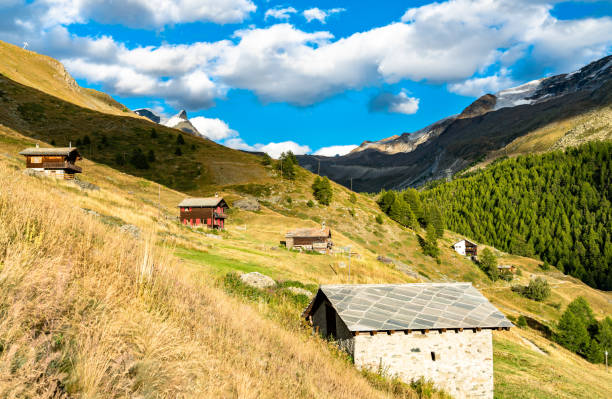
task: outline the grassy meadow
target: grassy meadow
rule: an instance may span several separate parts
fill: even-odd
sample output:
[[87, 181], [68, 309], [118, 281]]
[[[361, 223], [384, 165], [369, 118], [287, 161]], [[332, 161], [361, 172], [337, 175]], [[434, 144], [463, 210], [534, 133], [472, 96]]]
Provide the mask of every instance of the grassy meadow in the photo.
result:
[[[358, 194], [354, 205], [347, 189], [334, 185], [334, 200], [330, 207], [307, 207], [313, 175], [300, 169], [296, 183], [277, 182], [262, 194], [263, 209], [255, 213], [232, 208], [227, 230], [215, 237], [177, 224], [175, 207], [185, 194], [84, 159], [82, 180], [100, 186], [99, 190], [82, 190], [73, 183], [23, 175], [24, 162], [16, 153], [34, 141], [0, 125], [0, 206], [1, 284], [0, 296], [6, 316], [0, 324], [2, 378], [0, 388], [3, 397], [304, 397], [391, 397], [417, 398], [415, 391], [386, 379], [361, 375], [331, 343], [313, 336], [298, 316], [309, 299], [286, 291], [287, 286], [301, 286], [312, 291], [320, 283], [348, 283], [348, 260], [346, 255], [327, 256], [292, 252], [278, 247], [283, 233], [294, 226], [317, 225], [324, 220], [331, 227], [336, 247], [351, 246], [351, 282], [472, 281], [500, 310], [511, 316], [528, 315], [547, 325], [555, 322], [567, 303], [579, 295], [586, 296], [598, 318], [610, 313], [611, 294], [594, 290], [553, 270], [542, 272], [535, 260], [498, 253], [501, 262], [517, 264], [523, 272], [520, 281], [526, 283], [531, 275], [545, 275], [553, 286], [553, 296], [543, 304], [530, 301], [511, 291], [509, 282], [490, 283], [481, 271], [470, 261], [454, 253], [449, 246], [459, 237], [447, 231], [442, 241], [441, 264], [422, 255], [415, 233], [384, 218], [382, 225], [373, 221], [378, 212], [372, 198]], [[494, 332], [496, 398], [605, 398], [611, 394], [610, 376], [601, 365], [592, 365], [552, 343], [536, 330], [516, 328], [509, 332]], [[260, 291], [241, 286], [234, 275], [258, 270], [281, 283], [274, 290]], [[379, 254], [402, 262], [418, 274], [418, 279], [376, 259]], [[141, 230], [138, 238], [119, 230], [123, 224], [133, 224]], [[232, 201], [243, 195], [244, 186], [221, 193]]]

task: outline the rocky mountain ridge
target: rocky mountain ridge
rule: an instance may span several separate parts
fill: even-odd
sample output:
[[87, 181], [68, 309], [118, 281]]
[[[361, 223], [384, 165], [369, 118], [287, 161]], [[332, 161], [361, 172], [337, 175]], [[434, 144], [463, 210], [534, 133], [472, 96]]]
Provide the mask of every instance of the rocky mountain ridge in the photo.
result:
[[[411, 186], [419, 186], [431, 180], [448, 177], [507, 145], [518, 138], [551, 124], [603, 108], [612, 103], [612, 55], [591, 63], [575, 72], [563, 74], [537, 80], [493, 94], [487, 94], [479, 98], [457, 115], [450, 116], [415, 132], [371, 142], [367, 141], [347, 155], [333, 158], [307, 155], [298, 157], [301, 165], [312, 171], [320, 167], [321, 173], [342, 184], [349, 185], [351, 181], [355, 189], [363, 191], [377, 191], [381, 189], [400, 189]], [[612, 126], [606, 125], [603, 129], [607, 131], [612, 130]]]

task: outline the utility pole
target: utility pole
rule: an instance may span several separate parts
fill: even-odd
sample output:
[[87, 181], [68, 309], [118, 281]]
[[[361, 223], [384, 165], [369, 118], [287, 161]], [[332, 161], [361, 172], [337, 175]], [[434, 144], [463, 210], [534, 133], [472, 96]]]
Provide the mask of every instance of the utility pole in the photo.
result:
[[353, 179], [351, 176], [350, 181], [350, 190], [353, 191]]
[[348, 282], [350, 285], [350, 271], [351, 261], [350, 263], [351, 257], [351, 246], [346, 246], [345, 248], [348, 252]]
[[161, 206], [161, 186], [162, 185], [158, 184], [158, 200], [159, 216], [160, 222], [161, 220], [162, 213]]
[[608, 367], [608, 352], [606, 349], [605, 354], [605, 360], [606, 368], [606, 372], [609, 372]]
[[318, 169], [317, 173], [320, 177], [320, 159], [318, 159]]

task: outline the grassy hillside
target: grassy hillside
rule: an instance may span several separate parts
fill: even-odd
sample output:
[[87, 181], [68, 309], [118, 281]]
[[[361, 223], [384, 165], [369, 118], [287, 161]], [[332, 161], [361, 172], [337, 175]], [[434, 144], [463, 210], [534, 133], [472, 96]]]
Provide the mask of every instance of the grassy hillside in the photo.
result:
[[121, 115], [129, 114], [136, 117], [136, 114], [131, 113], [126, 107], [112, 99], [109, 95], [91, 89], [81, 88], [67, 72], [62, 64], [55, 59], [23, 49], [0, 40], [0, 74], [16, 82], [39, 90], [45, 93], [80, 106], [108, 114]]
[[[0, 123], [25, 135], [59, 146], [75, 145], [79, 142], [90, 142], [79, 147], [83, 156], [133, 175], [145, 177], [171, 187], [192, 193], [211, 194], [220, 186], [253, 182], [267, 183], [271, 181], [268, 171], [262, 166], [258, 157], [221, 146], [211, 141], [183, 133], [184, 144], [177, 143], [179, 131], [156, 124], [142, 118], [112, 115], [82, 107], [17, 82], [0, 75]], [[147, 168], [130, 161], [138, 150], [147, 156], [151, 150], [156, 161], [150, 161]]]
[[[578, 295], [586, 296], [598, 318], [610, 313], [611, 294], [591, 289], [553, 269], [543, 273], [534, 260], [498, 253], [504, 262], [516, 264], [524, 271], [520, 281], [524, 283], [533, 275], [545, 275], [553, 286], [553, 295], [546, 303], [536, 303], [514, 293], [507, 282], [490, 283], [477, 267], [448, 248], [458, 235], [445, 232], [440, 265], [422, 255], [414, 233], [400, 227], [385, 217], [382, 226], [372, 220], [378, 212], [372, 199], [359, 195], [354, 205], [347, 190], [334, 184], [334, 200], [330, 207], [307, 207], [313, 175], [299, 169], [297, 181], [266, 185], [234, 186], [221, 194], [233, 200], [246, 191], [259, 196], [265, 207], [257, 213], [232, 209], [228, 230], [215, 238], [176, 224], [176, 205], [184, 194], [85, 159], [82, 180], [100, 186], [100, 190], [82, 190], [72, 183], [22, 175], [23, 161], [15, 153], [33, 141], [8, 128], [0, 126], [0, 215], [3, 222], [0, 233], [2, 286], [0, 297], [7, 314], [0, 324], [0, 335], [4, 349], [0, 354], [1, 396], [49, 396], [248, 397], [417, 397], [412, 391], [359, 374], [335, 347], [316, 337], [297, 319], [307, 299], [290, 294], [284, 287], [295, 285], [312, 289], [319, 283], [348, 282], [348, 258], [290, 252], [277, 247], [285, 229], [325, 221], [332, 226], [336, 246], [351, 245], [353, 255], [351, 265], [351, 282], [391, 282], [469, 280], [507, 315], [525, 314], [547, 325], [557, 320], [565, 305]], [[551, 343], [535, 329], [494, 332], [496, 398], [605, 398], [611, 395], [610, 379], [601, 365], [592, 365]], [[259, 271], [282, 283], [277, 289], [262, 292], [241, 287], [228, 272]], [[389, 256], [406, 264], [394, 267], [375, 260], [378, 255]], [[140, 229], [139, 239], [121, 231], [124, 224], [133, 224]], [[418, 279], [401, 271], [407, 267], [418, 274]]]

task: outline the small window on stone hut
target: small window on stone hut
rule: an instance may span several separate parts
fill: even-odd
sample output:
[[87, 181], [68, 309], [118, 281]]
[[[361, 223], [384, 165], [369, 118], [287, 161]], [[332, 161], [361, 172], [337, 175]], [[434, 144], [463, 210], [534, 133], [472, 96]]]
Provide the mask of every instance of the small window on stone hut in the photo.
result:
[[432, 351], [431, 354], [432, 361], [436, 361], [440, 359], [439, 354], [436, 354], [438, 353]]

